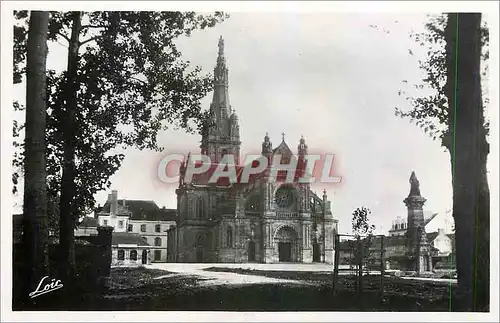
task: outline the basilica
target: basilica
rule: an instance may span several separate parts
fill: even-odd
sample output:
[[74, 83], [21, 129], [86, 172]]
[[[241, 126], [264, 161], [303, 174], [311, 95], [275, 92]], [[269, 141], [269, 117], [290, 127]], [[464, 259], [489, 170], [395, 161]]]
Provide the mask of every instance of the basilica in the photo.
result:
[[[224, 54], [224, 42], [221, 36], [218, 45], [219, 49], [216, 66], [214, 70], [213, 99], [210, 108], [211, 120], [202, 132], [200, 149], [202, 154], [210, 157], [211, 165], [205, 173], [197, 174], [189, 181], [185, 180], [185, 171], [190, 158], [181, 165], [179, 185], [177, 191], [177, 224], [168, 231], [168, 262], [215, 262], [227, 263], [256, 262], [265, 263], [288, 262], [308, 263], [317, 262], [333, 263], [333, 247], [334, 235], [338, 229], [338, 220], [333, 218], [330, 202], [325, 191], [320, 197], [311, 190], [310, 184], [299, 182], [297, 176], [304, 172], [308, 150], [304, 138], [300, 139], [295, 154], [290, 148], [283, 137], [281, 143], [274, 149], [268, 135], [264, 136], [261, 153], [270, 161], [275, 156], [281, 156], [281, 164], [288, 164], [293, 158], [297, 163], [297, 171], [293, 181], [271, 180], [269, 175], [273, 165], [269, 162], [265, 170], [251, 176], [247, 183], [233, 183], [223, 178], [214, 183], [208, 182], [224, 155], [233, 154], [239, 176], [241, 174], [239, 120], [229, 101], [228, 71]], [[279, 171], [278, 179], [284, 174]]]

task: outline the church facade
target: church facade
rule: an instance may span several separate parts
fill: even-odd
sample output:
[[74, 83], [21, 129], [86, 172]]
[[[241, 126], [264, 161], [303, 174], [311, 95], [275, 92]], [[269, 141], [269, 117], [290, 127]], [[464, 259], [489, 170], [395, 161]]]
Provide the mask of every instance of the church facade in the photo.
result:
[[[303, 137], [299, 141], [296, 154], [292, 151], [283, 138], [281, 143], [274, 149], [267, 133], [264, 137], [261, 153], [269, 162], [264, 171], [251, 176], [247, 183], [233, 183], [222, 178], [215, 183], [209, 183], [209, 179], [226, 154], [234, 156], [238, 176], [241, 176], [239, 124], [239, 120], [229, 101], [228, 71], [224, 55], [224, 43], [221, 37], [216, 67], [214, 71], [214, 86], [213, 99], [210, 106], [211, 120], [202, 132], [200, 151], [211, 159], [211, 165], [205, 173], [196, 175], [188, 182], [185, 177], [185, 173], [189, 158], [181, 165], [179, 186], [176, 191], [178, 216], [176, 227], [169, 230], [168, 261], [177, 262], [258, 262], [265, 263], [288, 262], [308, 263], [315, 262], [333, 262], [333, 251], [334, 235], [338, 229], [338, 220], [334, 219], [331, 210], [331, 203], [328, 199], [325, 190], [321, 197], [311, 190], [310, 184], [298, 182], [297, 178], [305, 168], [305, 158], [308, 148]], [[277, 155], [281, 156], [281, 164], [288, 164], [293, 158], [297, 163], [297, 171], [293, 181], [285, 182], [271, 178], [271, 159]], [[282, 171], [278, 171], [278, 179], [287, 175]]]

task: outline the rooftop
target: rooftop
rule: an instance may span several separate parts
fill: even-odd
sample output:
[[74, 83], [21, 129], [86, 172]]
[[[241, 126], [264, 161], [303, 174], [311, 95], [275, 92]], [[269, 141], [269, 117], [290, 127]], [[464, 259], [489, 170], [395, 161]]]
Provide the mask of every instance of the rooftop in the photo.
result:
[[88, 217], [88, 216], [83, 218], [82, 222], [79, 223], [78, 227], [81, 228], [97, 227], [98, 225], [97, 219], [96, 219], [92, 217]]
[[112, 237], [112, 245], [127, 244], [141, 246], [149, 246], [149, 245], [145, 239], [138, 234], [132, 233], [127, 233], [113, 232]]
[[[160, 208], [154, 201], [148, 200], [138, 200], [118, 199], [117, 202], [118, 202], [117, 215], [121, 215], [130, 216], [130, 220], [157, 221], [175, 221], [176, 219], [177, 209], [172, 209]], [[109, 201], [104, 204], [105, 205], [96, 211], [99, 213], [110, 213], [110, 203]]]
[[[236, 179], [233, 184], [228, 177], [219, 177], [215, 183], [209, 183], [210, 180], [215, 172], [220, 166], [226, 164], [211, 163], [207, 171], [200, 174], [193, 174], [191, 184], [198, 185], [208, 185], [222, 187], [231, 187], [232, 185], [239, 186], [244, 186], [255, 182], [266, 175], [271, 168], [269, 167], [256, 174], [254, 173], [249, 174], [248, 180], [242, 181], [243, 169], [246, 167], [257, 168], [260, 162], [254, 161], [246, 166], [237, 165], [235, 166]], [[301, 161], [298, 160], [293, 182], [297, 182], [304, 175], [306, 167]], [[278, 170], [276, 178], [276, 182], [285, 182], [288, 173], [285, 171]], [[195, 168], [200, 168], [204, 163], [200, 161], [195, 161]], [[227, 166], [222, 170], [226, 171], [228, 170]]]

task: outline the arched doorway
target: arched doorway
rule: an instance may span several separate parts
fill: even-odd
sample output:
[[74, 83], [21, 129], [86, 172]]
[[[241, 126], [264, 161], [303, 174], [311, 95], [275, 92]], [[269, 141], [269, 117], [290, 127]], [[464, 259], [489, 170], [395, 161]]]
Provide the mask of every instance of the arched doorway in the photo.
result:
[[298, 236], [296, 232], [292, 227], [288, 226], [282, 226], [277, 229], [274, 237], [274, 241], [277, 249], [278, 257], [279, 262], [298, 262], [298, 249], [297, 238]]
[[196, 244], [196, 262], [199, 263], [203, 262], [203, 257], [204, 259], [203, 253], [204, 239], [203, 235], [200, 234], [197, 239]]
[[256, 250], [255, 243], [254, 241], [250, 240], [248, 244], [248, 261], [251, 262], [255, 262], [256, 257], [255, 254]]
[[313, 262], [321, 262], [320, 245], [319, 243], [313, 243]]
[[142, 253], [142, 264], [147, 264], [147, 250], [143, 250]]

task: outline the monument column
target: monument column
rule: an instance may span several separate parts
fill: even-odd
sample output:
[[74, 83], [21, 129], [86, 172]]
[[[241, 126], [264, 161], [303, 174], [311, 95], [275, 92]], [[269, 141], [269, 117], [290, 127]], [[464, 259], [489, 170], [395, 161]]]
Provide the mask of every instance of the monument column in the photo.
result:
[[420, 194], [419, 182], [414, 172], [412, 172], [409, 182], [410, 182], [410, 192], [407, 198], [403, 201], [407, 207], [408, 211], [407, 222], [407, 256], [409, 256], [409, 262], [410, 270], [415, 270], [418, 275], [426, 271], [432, 271], [432, 261], [429, 243], [428, 244], [425, 228], [425, 221], [423, 211], [423, 206], [427, 200]]

